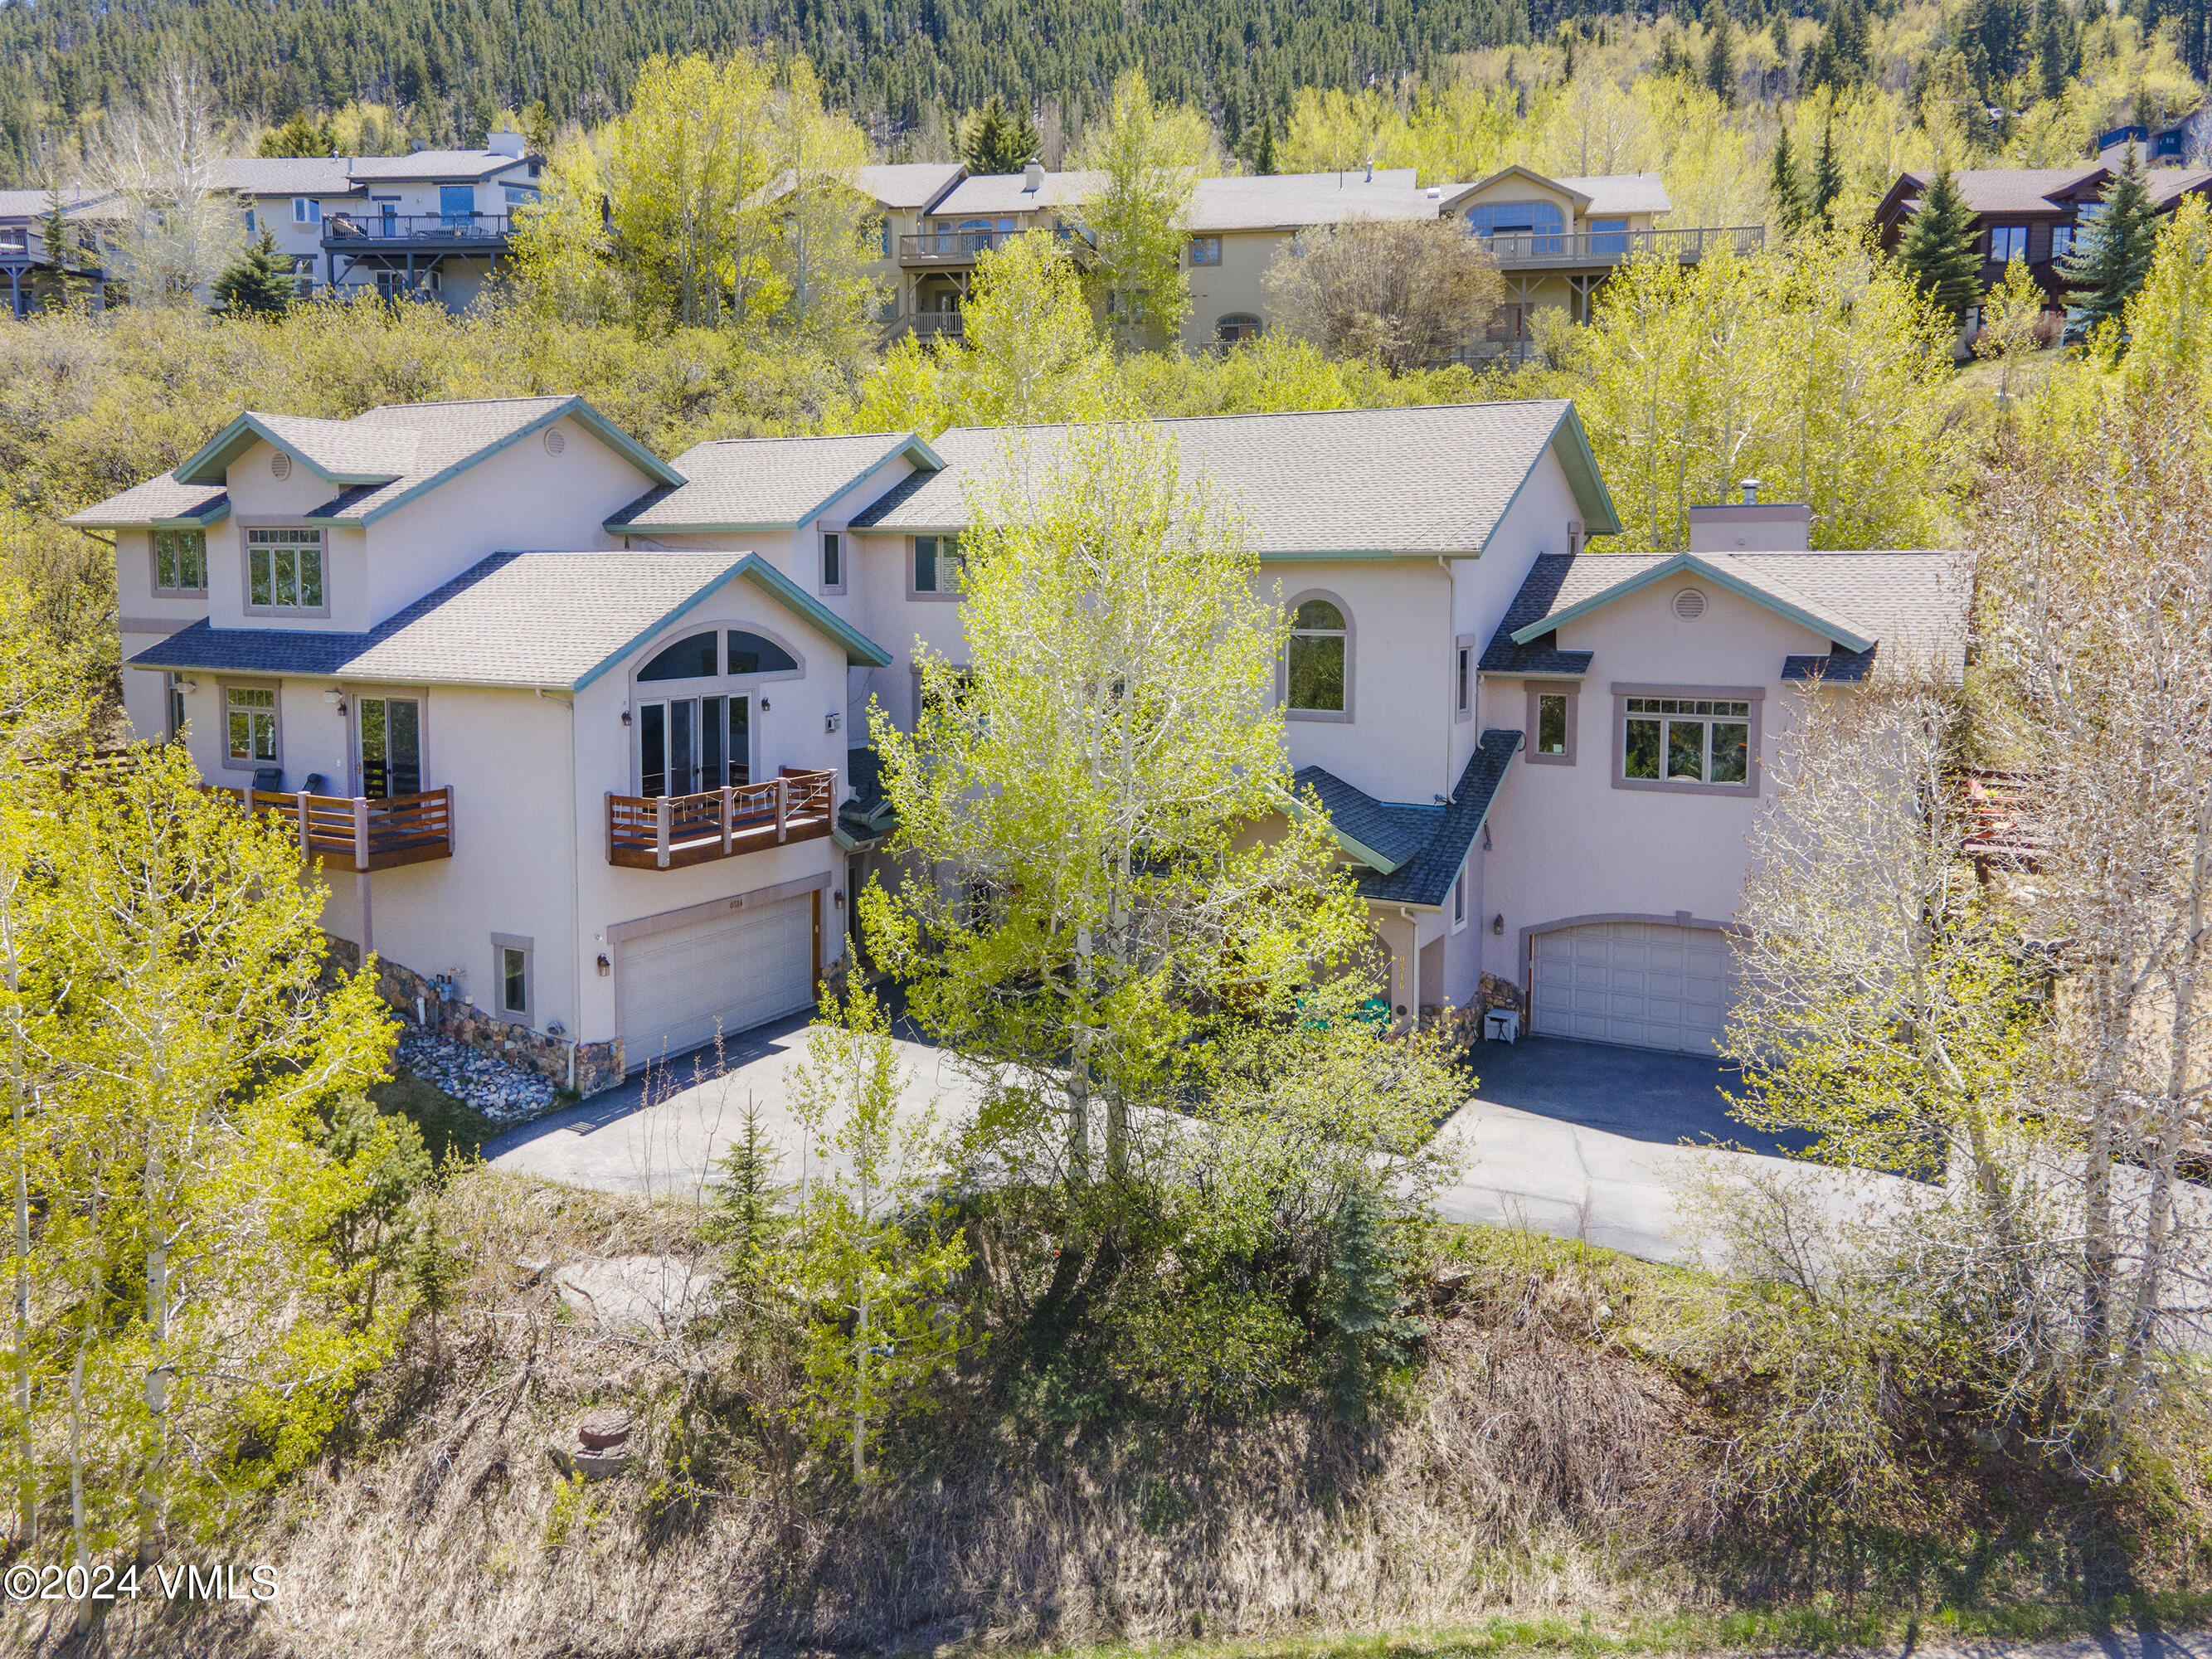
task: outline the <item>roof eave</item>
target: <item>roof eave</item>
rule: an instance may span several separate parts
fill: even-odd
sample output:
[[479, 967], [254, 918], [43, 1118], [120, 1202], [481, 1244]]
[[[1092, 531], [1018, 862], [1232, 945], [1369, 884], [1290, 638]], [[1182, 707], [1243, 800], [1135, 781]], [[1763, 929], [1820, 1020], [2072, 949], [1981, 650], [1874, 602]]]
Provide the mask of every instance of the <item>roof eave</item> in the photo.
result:
[[[1337, 845], [1356, 860], [1382, 875], [1392, 874], [1403, 866], [1405, 860], [1394, 861], [1343, 830], [1324, 807], [1318, 811], [1326, 832]], [[1317, 810], [1294, 791], [1282, 788], [1279, 792], [1285, 811], [1295, 817], [1311, 818]]]
[[1550, 614], [1515, 630], [1510, 636], [1515, 643], [1524, 645], [1571, 622], [1614, 603], [1671, 575], [1688, 572], [1694, 574], [1855, 653], [1870, 649], [1876, 641], [1859, 634], [1838, 619], [1819, 617], [1773, 593], [1717, 567], [1692, 553], [1679, 553], [1608, 586], [1570, 606]]
[[207, 486], [228, 484], [228, 466], [256, 441], [265, 441], [295, 457], [315, 476], [333, 485], [349, 487], [389, 483], [400, 475], [386, 472], [365, 474], [332, 471], [318, 463], [313, 457], [258, 420], [251, 411], [244, 411], [171, 473], [179, 483]]

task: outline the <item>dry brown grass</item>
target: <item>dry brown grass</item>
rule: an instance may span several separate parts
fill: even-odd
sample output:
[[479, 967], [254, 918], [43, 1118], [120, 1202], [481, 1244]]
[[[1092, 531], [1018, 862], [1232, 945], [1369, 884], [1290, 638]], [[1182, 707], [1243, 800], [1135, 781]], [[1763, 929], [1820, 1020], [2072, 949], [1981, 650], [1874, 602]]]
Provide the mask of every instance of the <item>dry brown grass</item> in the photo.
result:
[[[1205, 1434], [1140, 1428], [1028, 1436], [956, 1392], [899, 1468], [860, 1497], [826, 1478], [787, 1492], [740, 1472], [695, 1506], [656, 1504], [674, 1406], [714, 1355], [683, 1343], [605, 1331], [566, 1310], [538, 1263], [688, 1251], [695, 1212], [680, 1202], [578, 1193], [487, 1172], [459, 1182], [448, 1209], [474, 1264], [456, 1308], [417, 1331], [363, 1404], [362, 1445], [295, 1485], [227, 1559], [276, 1564], [282, 1593], [271, 1606], [165, 1626], [143, 1607], [119, 1609], [102, 1632], [107, 1652], [206, 1656], [690, 1655], [763, 1644], [775, 1649], [929, 1646], [964, 1638], [1058, 1643], [1441, 1625], [1492, 1612], [1665, 1611], [1681, 1581], [1648, 1541], [1678, 1534], [1688, 1483], [1674, 1451], [1687, 1401], [1602, 1329], [1635, 1267], [1581, 1270], [1557, 1247], [1531, 1240], [1442, 1267], [1427, 1365], [1385, 1426], [1357, 1431], [1299, 1412]], [[641, 1470], [583, 1488], [561, 1480], [545, 1449], [589, 1408], [619, 1401], [644, 1420]]]
[[[682, 1200], [581, 1193], [480, 1170], [456, 1182], [447, 1217], [473, 1263], [456, 1306], [434, 1324], [420, 1320], [404, 1355], [363, 1399], [358, 1443], [293, 1486], [222, 1559], [276, 1565], [282, 1590], [274, 1604], [162, 1621], [149, 1606], [118, 1608], [88, 1650], [53, 1632], [0, 1630], [0, 1647], [198, 1659], [713, 1654], [1297, 1638], [1311, 1633], [1547, 1625], [1583, 1647], [1600, 1632], [1659, 1632], [1833, 1578], [1822, 1561], [1722, 1524], [1702, 1462], [1719, 1425], [1652, 1353], [1704, 1294], [1689, 1275], [1518, 1233], [1465, 1229], [1431, 1270], [1431, 1334], [1420, 1374], [1379, 1427], [1356, 1430], [1301, 1411], [1236, 1426], [1025, 1428], [959, 1387], [858, 1497], [828, 1464], [787, 1484], [726, 1456], [699, 1502], [668, 1504], [672, 1424], [726, 1354], [684, 1340], [609, 1331], [567, 1310], [550, 1283], [564, 1262], [696, 1253], [696, 1210]], [[563, 1481], [546, 1449], [589, 1410], [617, 1403], [641, 1419], [639, 1468], [590, 1487]]]

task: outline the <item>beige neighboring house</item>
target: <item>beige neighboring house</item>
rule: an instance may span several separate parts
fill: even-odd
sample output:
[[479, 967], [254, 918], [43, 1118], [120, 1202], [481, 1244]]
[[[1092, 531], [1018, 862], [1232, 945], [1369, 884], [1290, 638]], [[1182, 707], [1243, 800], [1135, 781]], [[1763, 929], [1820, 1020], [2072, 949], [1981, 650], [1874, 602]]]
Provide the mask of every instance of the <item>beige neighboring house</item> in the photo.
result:
[[1505, 301], [1483, 347], [1493, 352], [1523, 353], [1533, 342], [1532, 316], [1540, 307], [1564, 309], [1577, 322], [1589, 321], [1591, 297], [1620, 265], [1631, 258], [1655, 253], [1692, 264], [1719, 246], [1746, 254], [1764, 246], [1764, 227], [1662, 227], [1673, 207], [1658, 173], [1549, 177], [1515, 164], [1471, 185], [1445, 186], [1440, 212], [1462, 222], [1497, 261], [1505, 283]]
[[869, 269], [885, 295], [878, 316], [890, 335], [913, 331], [916, 314], [915, 284], [911, 269], [899, 256], [903, 241], [923, 232], [930, 210], [966, 176], [964, 168], [957, 162], [884, 164], [860, 168], [854, 182], [872, 203], [881, 220], [878, 234], [878, 256]]
[[[0, 281], [6, 283], [10, 314], [20, 319], [29, 314], [34, 301], [38, 271], [49, 266], [46, 222], [55, 201], [45, 189], [0, 190]], [[81, 272], [96, 277], [104, 256], [103, 238], [109, 227], [120, 216], [120, 204], [113, 193], [80, 185], [67, 185], [58, 191], [65, 235]], [[99, 303], [95, 282], [93, 302]]]
[[[409, 983], [474, 1002], [479, 1032], [592, 1091], [636, 1067], [804, 1008], [846, 956], [853, 896], [881, 865], [893, 826], [865, 734], [872, 705], [910, 731], [920, 705], [919, 652], [965, 665], [959, 547], [975, 487], [1050, 456], [1066, 428], [710, 441], [664, 462], [574, 397], [381, 407], [345, 422], [245, 413], [187, 461], [71, 520], [114, 534], [127, 714], [138, 737], [185, 742], [203, 775], [279, 816], [333, 884], [325, 927], [417, 976]], [[1693, 510], [1691, 553], [1622, 556], [1592, 550], [1620, 526], [1572, 404], [1531, 401], [1164, 421], [1185, 471], [1231, 496], [1257, 543], [1260, 586], [1291, 623], [1277, 684], [1297, 784], [1319, 799], [1390, 961], [1389, 1000], [1402, 1018], [1484, 1000], [1518, 1004], [1542, 1033], [1708, 1054], [1729, 996], [1729, 925], [1792, 690], [1815, 675], [1838, 696], [1892, 659], [1960, 669], [1967, 593], [1948, 552], [1809, 553], [1807, 508], [1754, 503]]]

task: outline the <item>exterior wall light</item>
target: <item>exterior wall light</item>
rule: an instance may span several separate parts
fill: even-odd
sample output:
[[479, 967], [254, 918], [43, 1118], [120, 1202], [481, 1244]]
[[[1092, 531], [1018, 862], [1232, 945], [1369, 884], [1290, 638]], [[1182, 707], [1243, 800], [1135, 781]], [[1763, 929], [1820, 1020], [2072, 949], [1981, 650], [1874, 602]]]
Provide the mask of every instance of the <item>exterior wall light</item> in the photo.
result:
[[1501, 913], [1494, 915], [1492, 925], [1492, 932], [1498, 936], [1503, 936], [1504, 930], [1504, 919]]

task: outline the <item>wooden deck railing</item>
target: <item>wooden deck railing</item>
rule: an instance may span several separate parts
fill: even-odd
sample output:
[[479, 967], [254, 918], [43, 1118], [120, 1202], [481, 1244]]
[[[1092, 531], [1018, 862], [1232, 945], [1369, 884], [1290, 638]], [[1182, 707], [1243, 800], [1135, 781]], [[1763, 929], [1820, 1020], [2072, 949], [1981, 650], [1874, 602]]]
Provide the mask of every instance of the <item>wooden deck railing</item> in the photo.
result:
[[786, 769], [777, 779], [685, 795], [653, 798], [607, 794], [609, 863], [620, 866], [648, 869], [680, 867], [830, 834], [835, 817], [836, 771]]
[[381, 799], [332, 797], [301, 792], [250, 791], [228, 786], [202, 785], [209, 793], [225, 796], [244, 806], [289, 824], [307, 860], [320, 859], [329, 867], [367, 872], [453, 856], [452, 791], [450, 787]]
[[2033, 780], [2023, 775], [1974, 769], [1963, 776], [1968, 828], [1964, 837], [1964, 851], [1985, 872], [1991, 866], [2030, 870], [2038, 863], [2044, 849], [2029, 818], [2028, 804], [2032, 797]]
[[1765, 228], [1759, 226], [1572, 233], [1508, 232], [1476, 239], [1480, 247], [1493, 257], [1501, 269], [1613, 265], [1652, 252], [1670, 256], [1684, 263], [1694, 263], [1724, 246], [1741, 257], [1759, 251], [1765, 244]]

